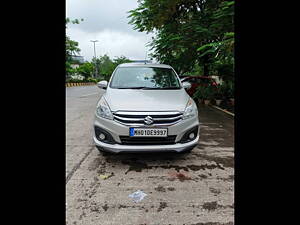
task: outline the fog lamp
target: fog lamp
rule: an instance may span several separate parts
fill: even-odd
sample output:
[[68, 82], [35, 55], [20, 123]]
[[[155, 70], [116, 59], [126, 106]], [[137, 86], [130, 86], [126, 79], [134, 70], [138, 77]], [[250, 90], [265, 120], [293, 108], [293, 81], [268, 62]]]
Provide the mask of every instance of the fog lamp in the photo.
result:
[[193, 139], [195, 136], [195, 134], [193, 132], [189, 134], [189, 139]]
[[103, 140], [107, 137], [102, 133], [101, 132], [99, 136], [100, 140]]

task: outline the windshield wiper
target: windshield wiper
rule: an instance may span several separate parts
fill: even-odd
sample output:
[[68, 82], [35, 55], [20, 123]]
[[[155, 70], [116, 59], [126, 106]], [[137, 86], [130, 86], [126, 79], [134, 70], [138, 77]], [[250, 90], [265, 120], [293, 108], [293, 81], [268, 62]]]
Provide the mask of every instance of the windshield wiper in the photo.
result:
[[176, 89], [180, 89], [180, 87], [163, 87], [161, 88], [157, 87], [159, 88], [151, 87], [146, 87], [141, 89], [146, 90], [155, 90], [153, 89], [161, 90], [165, 90]]
[[149, 90], [154, 90], [159, 89], [157, 90], [165, 89], [163, 90], [172, 89], [180, 89], [180, 87], [166, 87], [162, 88], [152, 87], [139, 86], [137, 87], [120, 87], [116, 89], [134, 89]]
[[176, 89], [180, 89], [180, 87], [167, 87], [163, 88], [158, 88], [161, 89], [166, 89], [164, 90], [169, 89], [167, 90]]
[[148, 87], [141, 86], [139, 87], [120, 87], [116, 89], [141, 89], [146, 88]]

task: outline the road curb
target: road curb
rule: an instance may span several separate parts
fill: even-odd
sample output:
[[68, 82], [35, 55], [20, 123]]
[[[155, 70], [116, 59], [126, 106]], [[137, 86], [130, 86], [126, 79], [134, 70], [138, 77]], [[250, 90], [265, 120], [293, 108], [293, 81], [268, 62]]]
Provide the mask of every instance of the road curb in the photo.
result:
[[87, 86], [96, 85], [96, 83], [66, 83], [66, 87], [82, 86]]
[[214, 108], [223, 112], [233, 117], [234, 117], [234, 113], [232, 113], [217, 106], [211, 105], [209, 106], [213, 108]]

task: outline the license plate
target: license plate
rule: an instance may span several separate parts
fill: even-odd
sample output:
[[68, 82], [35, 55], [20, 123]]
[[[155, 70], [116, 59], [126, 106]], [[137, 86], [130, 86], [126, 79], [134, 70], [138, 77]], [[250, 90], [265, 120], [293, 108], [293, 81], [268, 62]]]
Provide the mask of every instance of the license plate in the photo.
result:
[[168, 134], [167, 129], [159, 128], [130, 128], [129, 131], [130, 136], [133, 137], [167, 137]]

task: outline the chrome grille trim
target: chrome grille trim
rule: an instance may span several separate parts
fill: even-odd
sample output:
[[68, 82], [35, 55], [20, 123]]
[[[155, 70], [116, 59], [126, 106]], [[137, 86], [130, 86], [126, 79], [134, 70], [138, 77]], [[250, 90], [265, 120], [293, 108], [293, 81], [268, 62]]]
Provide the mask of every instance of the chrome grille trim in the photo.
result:
[[[139, 121], [143, 122], [144, 120], [144, 118], [139, 119], [135, 118], [126, 118], [126, 120], [129, 119], [132, 121]], [[124, 117], [122, 117], [114, 115], [114, 118], [121, 120], [124, 120]]]
[[156, 111], [158, 112], [152, 111], [116, 111], [114, 112], [113, 113], [113, 114], [120, 115], [120, 114], [123, 115], [121, 114], [128, 115], [150, 115], [148, 116], [155, 115], [170, 115], [179, 114], [183, 114], [183, 112], [177, 111]]
[[182, 115], [178, 116], [169, 118], [153, 118], [154, 121], [167, 120], [175, 120], [183, 118], [182, 117]]
[[[158, 126], [169, 126], [177, 123], [181, 121], [182, 119], [183, 113], [178, 111], [168, 111], [160, 112], [162, 111], [156, 112], [143, 112], [123, 111], [116, 111], [118, 112], [113, 112], [114, 117], [114, 121], [127, 126], [145, 126], [149, 127]], [[145, 124], [144, 120], [146, 116], [151, 116], [153, 119], [153, 124], [149, 125]]]
[[129, 126], [140, 127], [154, 127], [161, 126], [159, 127], [166, 126], [170, 126], [175, 124], [181, 121], [182, 119], [175, 122], [171, 123], [155, 124], [157, 123], [150, 125], [149, 125], [138, 123], [125, 123], [115, 120], [117, 122], [123, 125]]

